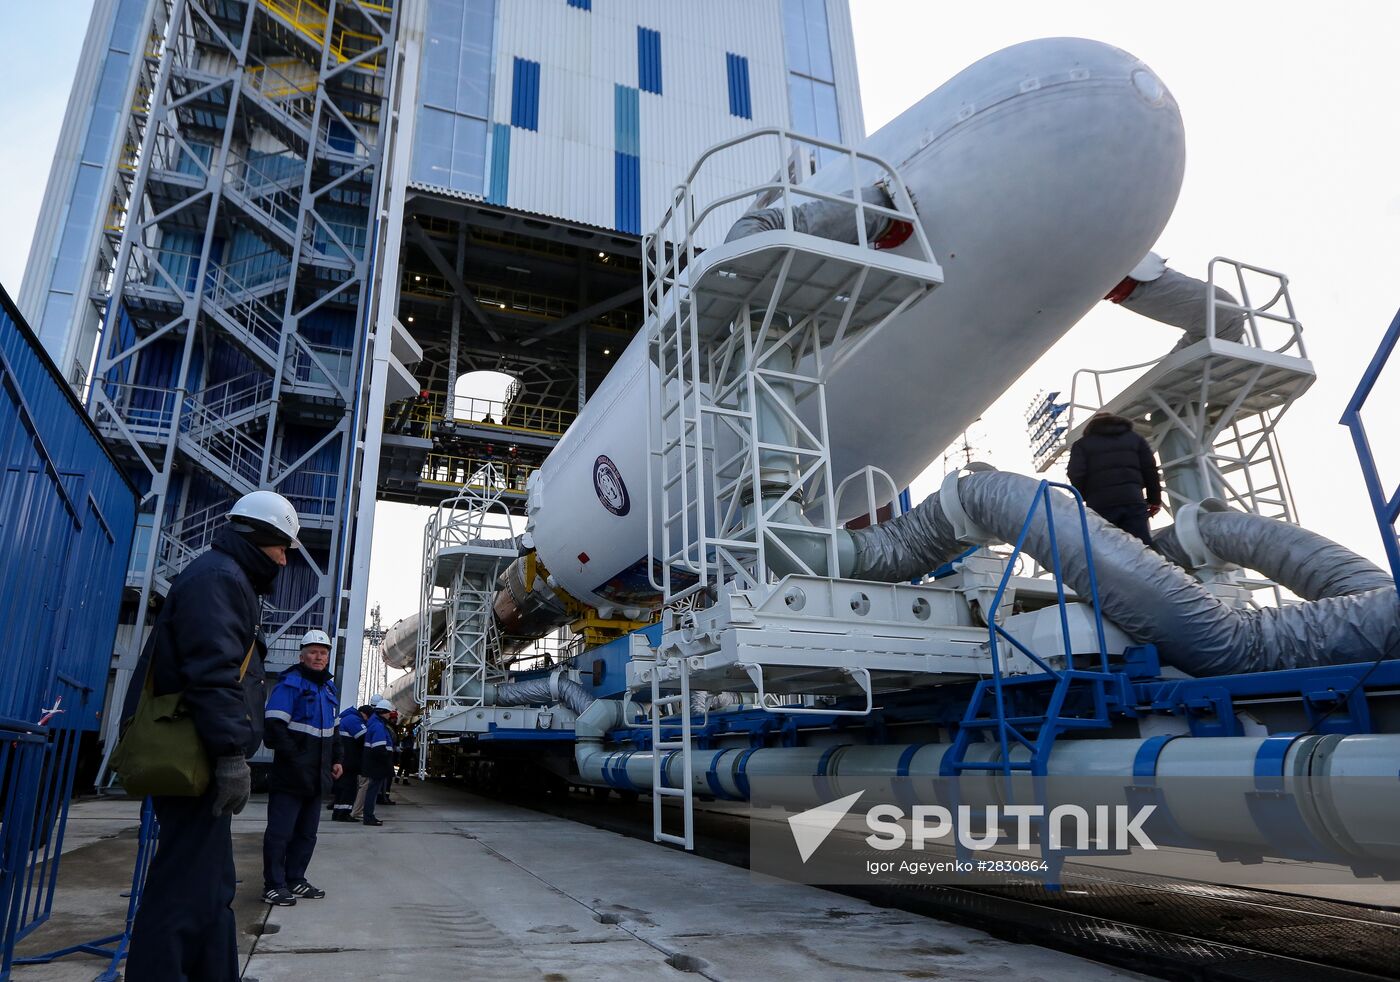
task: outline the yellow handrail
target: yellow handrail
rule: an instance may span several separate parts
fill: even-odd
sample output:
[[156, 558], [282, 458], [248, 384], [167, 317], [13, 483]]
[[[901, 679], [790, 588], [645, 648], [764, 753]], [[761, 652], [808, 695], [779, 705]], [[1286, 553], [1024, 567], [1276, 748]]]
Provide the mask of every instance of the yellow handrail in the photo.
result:
[[420, 483], [440, 487], [469, 487], [485, 489], [484, 475], [493, 469], [505, 479], [507, 492], [525, 493], [527, 477], [539, 468], [527, 464], [439, 453], [428, 453], [420, 472]]
[[[312, 0], [258, 0], [259, 5], [265, 10], [281, 19], [293, 30], [319, 47], [325, 44], [327, 28], [330, 21], [329, 10]], [[334, 24], [329, 47], [330, 52], [338, 64], [345, 64], [380, 44], [382, 40], [379, 35], [365, 33]], [[362, 7], [384, 13], [392, 12], [392, 4], [387, 2], [363, 2]], [[377, 71], [381, 65], [381, 59], [375, 58], [364, 63], [366, 67]]]

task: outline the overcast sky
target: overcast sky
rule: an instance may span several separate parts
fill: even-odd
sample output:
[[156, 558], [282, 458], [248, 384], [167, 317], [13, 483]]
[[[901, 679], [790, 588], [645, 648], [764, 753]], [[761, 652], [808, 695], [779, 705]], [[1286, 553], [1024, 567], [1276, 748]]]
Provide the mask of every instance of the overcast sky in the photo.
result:
[[[1302, 523], [1380, 561], [1381, 548], [1349, 439], [1337, 421], [1400, 298], [1400, 178], [1400, 74], [1394, 70], [1393, 40], [1400, 35], [1400, 4], [1380, 0], [1339, 4], [1260, 2], [1145, 4], [1087, 2], [954, 4], [889, 0], [851, 0], [867, 130], [872, 132], [967, 65], [994, 50], [1030, 38], [1058, 35], [1091, 37], [1120, 46], [1148, 62], [1180, 103], [1186, 129], [1187, 163], [1182, 198], [1157, 248], [1181, 271], [1203, 277], [1208, 259], [1220, 255], [1287, 272], [1318, 380], [1282, 422], [1280, 433]], [[18, 289], [90, 2], [86, 0], [49, 0], [8, 12], [0, 69], [0, 115], [7, 137], [0, 141], [0, 281], [13, 297]], [[970, 433], [978, 457], [1006, 470], [1031, 472], [1022, 412], [1036, 390], [1066, 388], [1076, 368], [1129, 365], [1159, 354], [1175, 342], [1174, 332], [1104, 303], [1009, 389]], [[422, 521], [403, 506], [383, 506], [372, 567], [371, 602], [380, 601], [390, 622], [416, 609]], [[1400, 417], [1400, 369], [1396, 365], [1370, 423], [1377, 451], [1400, 466], [1400, 438], [1383, 423]], [[935, 489], [945, 469], [938, 459], [914, 486], [916, 499]], [[1393, 483], [1400, 473], [1393, 465], [1385, 473]]]

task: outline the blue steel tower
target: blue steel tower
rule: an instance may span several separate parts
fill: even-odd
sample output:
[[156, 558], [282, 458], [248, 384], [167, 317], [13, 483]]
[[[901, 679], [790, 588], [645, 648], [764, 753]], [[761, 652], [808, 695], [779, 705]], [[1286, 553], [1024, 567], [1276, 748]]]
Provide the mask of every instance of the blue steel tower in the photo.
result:
[[[336, 638], [342, 691], [353, 695], [359, 674], [376, 501], [436, 505], [497, 464], [511, 509], [524, 513], [526, 479], [559, 438], [641, 322], [639, 234], [657, 221], [674, 187], [704, 148], [760, 126], [784, 126], [832, 140], [858, 141], [863, 134], [847, 0], [606, 0], [96, 0], [19, 301], [144, 495], [117, 664], [117, 691], [123, 690], [146, 626], [173, 578], [208, 542], [234, 498], [258, 487], [287, 495], [303, 518], [306, 549], [283, 574], [264, 614], [276, 665], [292, 659], [301, 632], [320, 627]], [[464, 398], [459, 382], [473, 371], [505, 372], [514, 380], [503, 399]], [[736, 188], [772, 175], [735, 174]]]

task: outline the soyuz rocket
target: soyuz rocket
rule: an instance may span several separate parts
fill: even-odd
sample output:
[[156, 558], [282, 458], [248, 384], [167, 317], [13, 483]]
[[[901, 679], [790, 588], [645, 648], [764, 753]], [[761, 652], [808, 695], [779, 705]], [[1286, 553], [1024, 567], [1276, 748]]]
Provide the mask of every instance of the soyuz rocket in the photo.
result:
[[[1184, 132], [1176, 101], [1153, 71], [1133, 55], [1100, 42], [1054, 37], [1018, 44], [980, 59], [872, 135], [856, 148], [889, 163], [903, 179], [944, 280], [843, 362], [826, 384], [832, 471], [837, 480], [867, 465], [879, 466], [902, 488], [1134, 267], [1154, 244], [1174, 209], [1184, 172]], [[643, 327], [530, 483], [525, 547], [535, 553], [511, 566], [494, 606], [505, 633], [535, 637], [570, 619], [565, 607], [636, 617], [661, 601], [648, 582], [648, 387], [659, 385], [648, 347], [649, 324]], [[843, 159], [804, 182], [820, 190], [850, 193], [851, 165]]]

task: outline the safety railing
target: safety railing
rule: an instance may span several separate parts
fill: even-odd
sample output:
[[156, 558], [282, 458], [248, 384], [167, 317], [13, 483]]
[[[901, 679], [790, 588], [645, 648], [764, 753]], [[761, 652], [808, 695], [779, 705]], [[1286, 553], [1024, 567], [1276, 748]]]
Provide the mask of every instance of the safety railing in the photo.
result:
[[181, 422], [181, 435], [186, 444], [203, 456], [206, 462], [223, 471], [226, 480], [241, 491], [251, 491], [261, 484], [263, 445], [191, 396], [185, 398]]
[[[524, 403], [508, 399], [496, 400], [472, 397], [456, 397], [453, 401], [453, 422], [500, 429], [502, 442], [508, 444], [512, 432], [561, 437], [577, 416], [576, 411], [559, 407]], [[409, 430], [413, 435], [431, 439], [437, 427], [445, 420], [445, 395], [433, 392], [427, 399], [418, 399], [407, 407], [405, 412], [393, 410], [386, 413], [386, 421], [401, 420], [410, 424]]]
[[[1341, 423], [1349, 429], [1360, 465], [1368, 497], [1380, 532], [1391, 573], [1400, 592], [1400, 538], [1397, 534], [1397, 524], [1400, 520], [1400, 482], [1388, 491], [1382, 479], [1367, 429], [1362, 418], [1362, 412], [1376, 388], [1377, 382], [1400, 341], [1400, 312], [1397, 312], [1366, 369], [1341, 419]], [[1383, 426], [1388, 429], [1394, 428], [1394, 419], [1384, 419]]]
[[349, 386], [353, 367], [353, 351], [324, 345], [304, 345], [294, 342], [289, 348], [285, 377], [292, 382], [308, 385], [321, 385], [344, 390]]
[[225, 266], [212, 266], [205, 283], [205, 294], [213, 305], [227, 317], [226, 327], [231, 325], [243, 333], [247, 339], [259, 346], [265, 357], [273, 357], [279, 348], [281, 327], [281, 316], [253, 291], [259, 287], [279, 281], [285, 271], [276, 271], [277, 275], [268, 275], [258, 283], [250, 284], [240, 280]]
[[[755, 587], [769, 582], [767, 559], [770, 549], [798, 571], [808, 567], [786, 544], [793, 535], [821, 541], [829, 569], [836, 566], [834, 488], [828, 445], [824, 386], [833, 369], [942, 279], [902, 178], [889, 164], [868, 153], [774, 128], [762, 128], [715, 145], [699, 156], [655, 230], [643, 238], [643, 304], [651, 332], [647, 341], [659, 381], [648, 387], [648, 415], [659, 424], [648, 431], [649, 552], [660, 561], [649, 569], [650, 582], [671, 603], [732, 578]], [[733, 220], [757, 200], [781, 213], [780, 227], [794, 231], [796, 209], [820, 204], [831, 216], [822, 235], [794, 235], [766, 256], [766, 269], [697, 267], [704, 246], [722, 241]], [[829, 151], [828, 169], [846, 190], [828, 191], [788, 167], [798, 147]], [[774, 176], [747, 184], [716, 164], [732, 150]], [[805, 291], [806, 265], [813, 254], [842, 273], [841, 282]], [[873, 275], [885, 237], [896, 234], [912, 253]], [[824, 525], [813, 526], [789, 520], [796, 502], [805, 510], [822, 509]], [[794, 465], [778, 482], [758, 461], [779, 455]], [[759, 416], [769, 414], [782, 438], [759, 434]], [[863, 189], [874, 186], [885, 196], [869, 200]], [[803, 419], [794, 407], [808, 398]]]
[[[332, 24], [328, 9], [312, 0], [258, 0], [259, 6], [278, 17], [293, 31], [318, 48], [325, 46], [328, 27], [331, 35], [329, 51], [338, 64], [346, 64], [383, 43], [383, 38], [376, 34], [351, 29], [338, 22]], [[361, 2], [359, 7], [388, 15], [392, 10], [392, 5], [387, 3]], [[377, 70], [383, 61], [380, 57], [361, 62], [366, 68]]]
[[506, 492], [524, 493], [529, 475], [539, 468], [524, 464], [505, 464], [501, 461], [439, 453], [428, 453], [420, 472], [420, 483], [445, 487], [465, 487], [482, 490], [490, 489], [495, 481], [503, 481]]
[[209, 386], [194, 395], [195, 399], [213, 413], [221, 417], [228, 418], [248, 410], [263, 406], [271, 399], [273, 390], [273, 378], [263, 373], [255, 370]]
[[[1307, 358], [1302, 336], [1302, 326], [1293, 307], [1286, 274], [1223, 257], [1216, 257], [1209, 262], [1204, 302], [1206, 313], [1205, 340], [1217, 340], [1219, 336], [1217, 324], [1221, 318], [1237, 314], [1243, 315], [1243, 334], [1238, 343], [1265, 351], [1301, 358]], [[1113, 400], [1146, 371], [1163, 360], [1158, 358], [1139, 363], [1107, 369], [1082, 368], [1072, 376], [1068, 402], [1063, 404], [1058, 423], [1062, 437]], [[1239, 295], [1239, 304], [1219, 298], [1216, 293], [1217, 266], [1234, 272], [1234, 288]], [[1270, 282], [1268, 298], [1258, 303], [1251, 298], [1249, 272]], [[1052, 455], [1057, 446], [1032, 447], [1038, 460]], [[1281, 341], [1270, 336], [1275, 325], [1282, 325], [1287, 332]]]
[[15, 964], [24, 965], [47, 964], [72, 954], [87, 954], [107, 959], [107, 967], [96, 977], [95, 982], [118, 982], [122, 977], [119, 967], [128, 954], [134, 922], [139, 909], [150, 864], [153, 858], [159, 833], [159, 827], [151, 800], [147, 798], [143, 801], [138, 835], [137, 854], [127, 897], [128, 903], [122, 930], [118, 933], [68, 946], [42, 954], [15, 959]]
[[289, 232], [296, 229], [304, 162], [290, 155], [278, 155], [302, 164], [300, 168], [280, 176], [249, 158], [231, 154], [223, 172], [223, 178], [227, 188], [271, 222]]
[[102, 380], [97, 385], [102, 397], [93, 400], [91, 411], [95, 425], [106, 435], [117, 436], [124, 431], [133, 438], [159, 440], [168, 436], [175, 423], [178, 409], [181, 403], [181, 392], [176, 389], [131, 384]]
[[[1105, 686], [1115, 678], [1110, 671], [1086, 510], [1081, 496], [1069, 485], [1040, 481], [986, 616], [991, 676], [978, 684], [942, 768], [949, 777], [970, 770], [997, 771], [1009, 777], [1014, 770], [1044, 775], [1054, 740], [1067, 729], [1101, 728], [1109, 724]], [[1038, 517], [1042, 516], [1051, 561], [1063, 647], [1064, 666], [1056, 668], [1012, 634], [1000, 623], [1001, 606], [1019, 560]], [[1074, 638], [1071, 630], [1059, 543], [1053, 505], [1052, 488], [1069, 493], [1073, 500], [1084, 554], [1097, 649], [1092, 669], [1078, 670], [1074, 664]], [[1048, 703], [1037, 711], [1028, 700], [1018, 700], [1019, 712], [1010, 712], [1010, 689], [1028, 684], [1041, 685], [1052, 684]], [[1014, 682], [1005, 675], [1004, 642], [1029, 660], [1044, 674], [1019, 676]], [[1000, 759], [983, 762], [966, 761], [967, 749], [989, 729], [1000, 747]], [[1075, 688], [1089, 691], [1094, 715], [1065, 715]], [[1013, 746], [1026, 750], [1026, 759], [1013, 759]]]
[[316, 517], [328, 517], [336, 514], [340, 476], [337, 472], [313, 469], [302, 467], [288, 473], [283, 469], [276, 478], [276, 490], [290, 501], [304, 522]]
[[14, 946], [46, 922], [52, 914], [64, 833], [75, 773], [80, 734], [79, 726], [66, 724], [65, 714], [76, 709], [88, 694], [61, 673], [52, 681], [57, 695], [53, 707], [46, 707], [36, 723], [0, 718], [0, 978], [7, 978], [14, 963]]
[[299, 82], [284, 75], [270, 64], [254, 63], [244, 69], [244, 89], [258, 97], [261, 105], [274, 114], [284, 117], [282, 122], [306, 136], [313, 132], [314, 115], [306, 104], [314, 100], [315, 79], [308, 92]]

